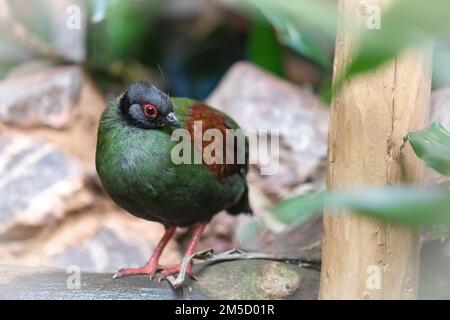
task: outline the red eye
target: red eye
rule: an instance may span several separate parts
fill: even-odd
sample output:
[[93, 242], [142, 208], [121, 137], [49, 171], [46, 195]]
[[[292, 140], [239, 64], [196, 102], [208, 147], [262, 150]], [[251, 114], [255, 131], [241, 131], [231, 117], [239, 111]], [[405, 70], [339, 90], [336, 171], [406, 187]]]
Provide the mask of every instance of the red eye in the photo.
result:
[[146, 104], [145, 106], [144, 104], [144, 113], [147, 117], [154, 118], [157, 116], [158, 111], [156, 107], [154, 105], [150, 104]]

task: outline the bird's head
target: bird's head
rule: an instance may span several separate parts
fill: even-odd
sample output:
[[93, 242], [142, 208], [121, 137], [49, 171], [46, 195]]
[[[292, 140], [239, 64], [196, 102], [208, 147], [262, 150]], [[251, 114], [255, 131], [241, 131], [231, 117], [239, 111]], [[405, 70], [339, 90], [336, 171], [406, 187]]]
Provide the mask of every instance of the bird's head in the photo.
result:
[[134, 126], [145, 129], [154, 129], [161, 128], [165, 126], [170, 126], [179, 127], [180, 125], [178, 120], [174, 112], [169, 96], [154, 86], [144, 82], [134, 82], [129, 86], [127, 90], [120, 99], [120, 103], [119, 107], [122, 116]]

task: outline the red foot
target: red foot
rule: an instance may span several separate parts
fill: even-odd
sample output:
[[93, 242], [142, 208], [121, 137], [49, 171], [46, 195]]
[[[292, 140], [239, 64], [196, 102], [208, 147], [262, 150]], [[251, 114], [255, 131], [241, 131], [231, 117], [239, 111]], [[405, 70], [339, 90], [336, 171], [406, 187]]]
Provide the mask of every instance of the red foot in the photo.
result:
[[[154, 277], [157, 272], [160, 271], [161, 279], [165, 279], [169, 276], [180, 272], [181, 268], [181, 264], [174, 265], [168, 266], [162, 266], [158, 265], [159, 258], [167, 243], [175, 232], [175, 227], [170, 227], [172, 228], [167, 228], [165, 233], [162, 239], [161, 239], [154, 252], [145, 266], [138, 268], [125, 268], [118, 271], [112, 278], [118, 278], [133, 275], [149, 275], [150, 279]], [[196, 244], [200, 238], [202, 233], [206, 226], [206, 224], [198, 224], [195, 229], [194, 234], [186, 252], [185, 256], [190, 256], [193, 254]], [[193, 276], [190, 264], [186, 269], [186, 274], [194, 279], [196, 278]]]
[[119, 278], [127, 276], [136, 275], [149, 275], [150, 279], [151, 279], [155, 276], [156, 272], [162, 268], [155, 264], [148, 265], [150, 264], [146, 265], [138, 268], [124, 268], [119, 270], [113, 277], [114, 278]]
[[[163, 267], [163, 269], [160, 274], [161, 275], [161, 279], [164, 279], [171, 275], [173, 275], [179, 273], [181, 269], [181, 264], [174, 264], [176, 265], [171, 265]], [[186, 269], [186, 274], [192, 278], [196, 279], [195, 278], [193, 275], [190, 264]]]

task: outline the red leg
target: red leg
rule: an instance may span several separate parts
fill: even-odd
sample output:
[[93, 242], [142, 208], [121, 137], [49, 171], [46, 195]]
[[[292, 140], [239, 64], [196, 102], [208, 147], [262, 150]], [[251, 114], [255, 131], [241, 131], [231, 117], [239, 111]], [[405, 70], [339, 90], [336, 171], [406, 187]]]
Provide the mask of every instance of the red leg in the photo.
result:
[[[190, 243], [186, 251], [185, 256], [190, 256], [194, 253], [196, 245], [200, 238], [207, 224], [197, 224], [192, 238]], [[163, 279], [169, 276], [170, 275], [180, 272], [181, 266], [181, 264], [177, 264], [170, 266], [164, 267], [162, 273], [161, 271], [161, 276]], [[186, 272], [189, 276], [193, 277], [190, 265], [188, 266], [187, 267]]]
[[112, 278], [118, 278], [126, 276], [133, 275], [148, 274], [152, 278], [160, 268], [158, 264], [159, 259], [164, 249], [169, 241], [172, 237], [175, 231], [176, 227], [169, 227], [171, 228], [166, 228], [165, 232], [163, 236], [154, 251], [147, 263], [143, 266], [138, 268], [128, 268], [120, 269]]

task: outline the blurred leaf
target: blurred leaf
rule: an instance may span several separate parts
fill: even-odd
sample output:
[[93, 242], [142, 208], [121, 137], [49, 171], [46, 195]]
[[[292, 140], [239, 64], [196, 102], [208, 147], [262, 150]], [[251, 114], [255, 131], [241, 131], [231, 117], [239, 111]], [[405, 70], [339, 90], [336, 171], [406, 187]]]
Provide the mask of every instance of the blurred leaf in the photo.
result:
[[338, 210], [348, 210], [380, 219], [395, 223], [417, 226], [439, 224], [450, 226], [450, 192], [440, 189], [431, 190], [418, 187], [404, 186], [394, 187], [375, 187], [352, 191], [330, 192], [313, 192], [303, 195], [290, 198], [280, 202], [271, 212], [276, 219], [286, 224], [300, 224], [316, 214], [321, 214], [324, 206]]
[[450, 222], [450, 194], [439, 189], [433, 190], [416, 187], [404, 186], [396, 187], [383, 187], [329, 194], [326, 200], [326, 205], [330, 207], [350, 209], [373, 217], [397, 223], [412, 225], [417, 225], [444, 224], [448, 226]]
[[332, 91], [332, 83], [331, 76], [323, 79], [321, 83], [318, 88], [318, 94], [321, 100], [324, 104], [326, 106], [331, 106], [333, 89]]
[[360, 48], [356, 55], [344, 74], [345, 78], [355, 74], [367, 71], [379, 66], [399, 54], [406, 47], [422, 45], [436, 36], [444, 36], [449, 34], [450, 30], [450, 20], [447, 15], [450, 11], [450, 1], [446, 0], [431, 0], [427, 1], [419, 0], [399, 0], [389, 9], [384, 13], [381, 19], [381, 28], [372, 30], [368, 29], [362, 33]]
[[271, 212], [276, 219], [286, 224], [300, 224], [307, 220], [311, 217], [317, 214], [322, 214], [325, 193], [323, 192], [317, 191], [308, 193], [281, 201], [276, 207], [271, 210]]
[[255, 19], [250, 30], [248, 44], [247, 42], [249, 59], [256, 64], [277, 75], [282, 76], [284, 75], [282, 56], [281, 48], [273, 28], [267, 22]]
[[417, 132], [409, 133], [406, 137], [411, 144], [417, 156], [426, 162], [431, 167], [440, 173], [445, 175], [450, 176], [450, 134], [441, 124], [434, 123], [428, 128]]
[[[105, 19], [107, 12], [108, 8], [108, 0], [92, 0], [91, 5], [90, 11], [91, 15], [91, 22], [94, 23], [99, 23], [103, 20]], [[112, 2], [112, 1], [109, 2], [110, 6]]]
[[337, 18], [337, 10], [336, 1], [322, 0], [256, 0], [260, 6], [263, 6], [271, 10], [277, 9], [282, 14], [284, 18], [297, 24], [307, 25], [311, 28], [321, 32], [331, 38], [334, 38], [336, 34]]
[[299, 22], [294, 20], [289, 16], [284, 14], [275, 8], [261, 2], [252, 0], [252, 3], [260, 10], [263, 15], [275, 29], [282, 44], [286, 45], [298, 53], [314, 61], [324, 67], [328, 65], [330, 59], [325, 54], [322, 48], [307, 34], [305, 26], [301, 26]]
[[433, 90], [443, 87], [450, 86], [450, 44], [448, 40], [446, 41], [436, 41], [433, 52], [433, 70], [432, 74], [433, 78]]
[[96, 68], [105, 68], [115, 61], [123, 59], [127, 60], [138, 59], [146, 52], [143, 49], [146, 44], [146, 38], [150, 32], [163, 0], [130, 0], [126, 1], [112, 0], [107, 1], [101, 0], [90, 0], [91, 24], [88, 29], [88, 45], [89, 61], [90, 65]]

